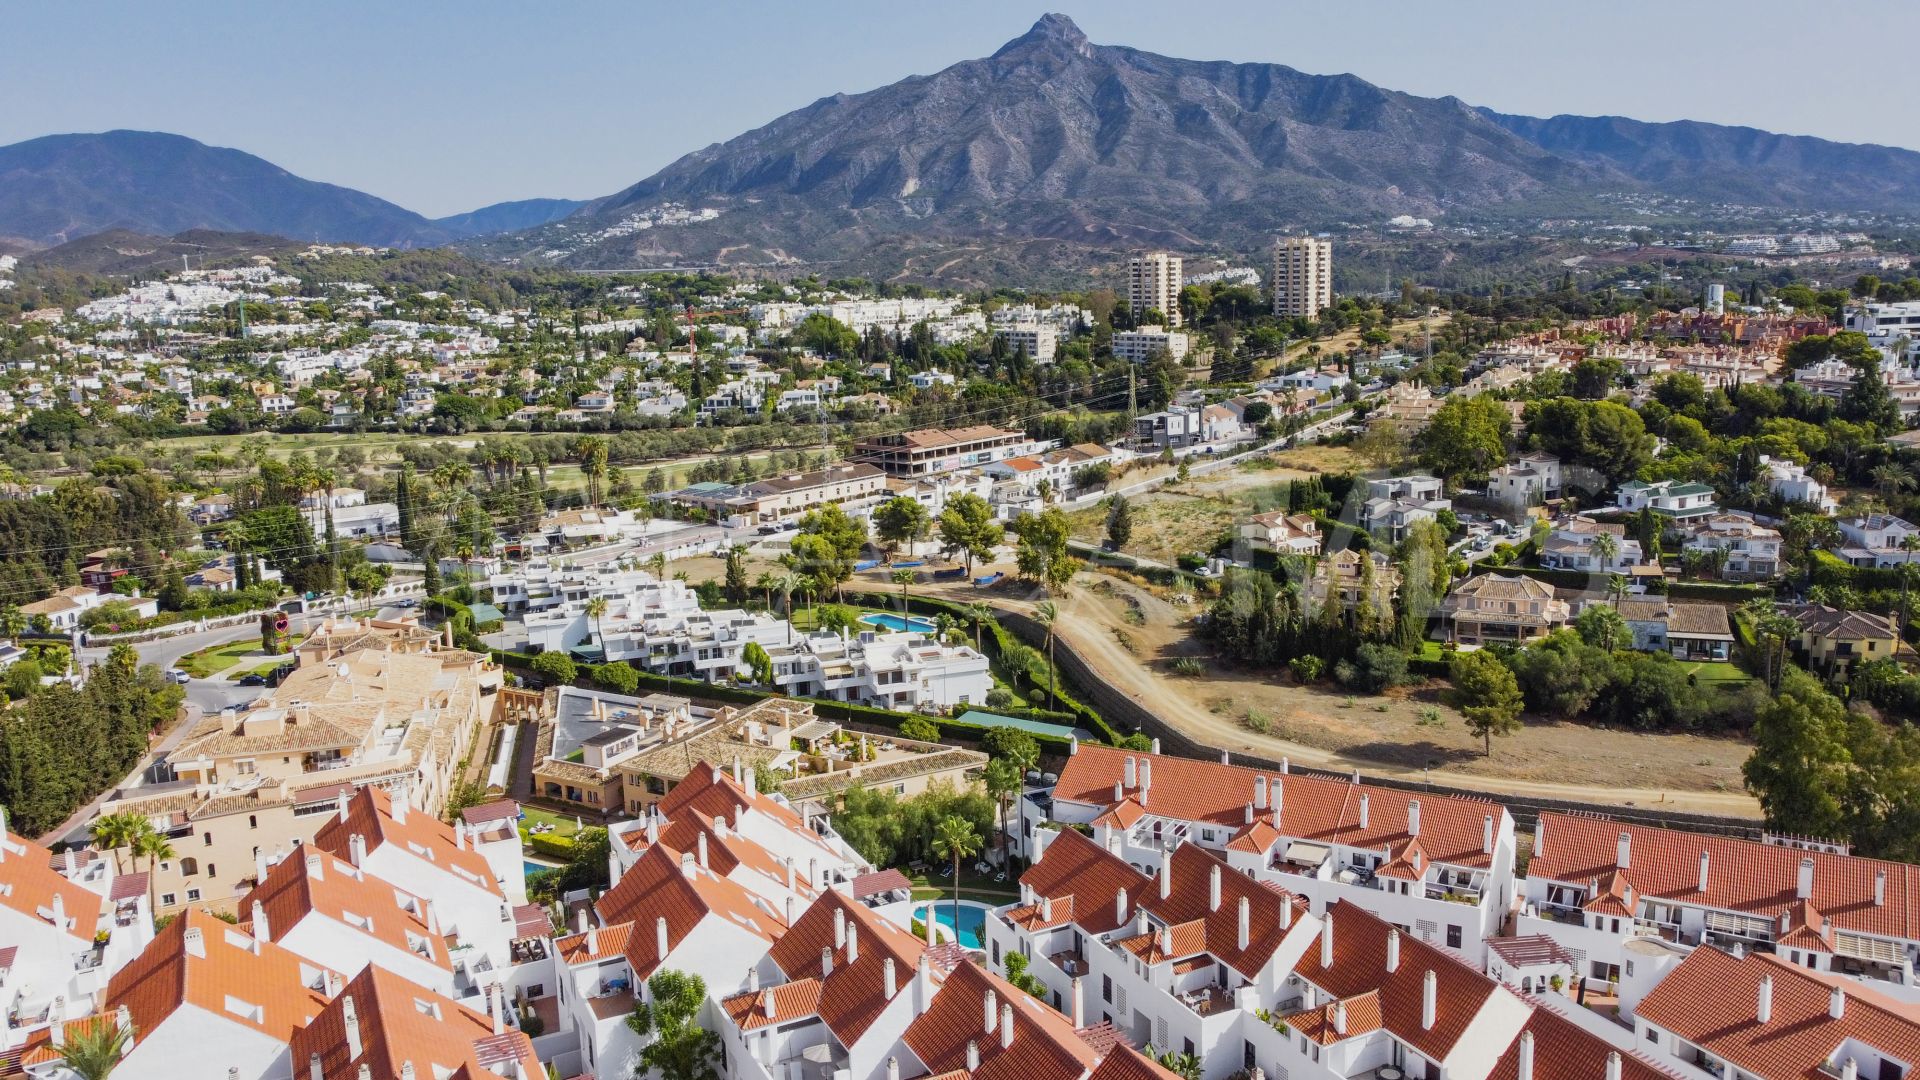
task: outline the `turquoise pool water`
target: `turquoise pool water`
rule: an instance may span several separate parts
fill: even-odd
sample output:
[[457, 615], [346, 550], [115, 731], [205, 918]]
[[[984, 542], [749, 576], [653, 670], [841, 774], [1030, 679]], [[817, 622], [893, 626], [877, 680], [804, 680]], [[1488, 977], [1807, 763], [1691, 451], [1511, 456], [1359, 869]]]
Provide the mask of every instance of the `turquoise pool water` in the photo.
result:
[[934, 633], [938, 626], [931, 620], [918, 617], [903, 617], [888, 613], [874, 613], [862, 617], [862, 622], [896, 632]]
[[544, 863], [529, 861], [523, 861], [523, 877], [530, 877], [535, 871], [545, 871], [559, 869], [557, 864]]
[[[962, 902], [959, 907], [959, 925], [956, 933], [955, 924], [955, 906], [952, 900], [933, 903], [936, 924], [955, 937], [965, 949], [983, 949], [982, 932], [986, 909], [968, 902]], [[924, 922], [927, 910], [924, 906], [915, 913]]]

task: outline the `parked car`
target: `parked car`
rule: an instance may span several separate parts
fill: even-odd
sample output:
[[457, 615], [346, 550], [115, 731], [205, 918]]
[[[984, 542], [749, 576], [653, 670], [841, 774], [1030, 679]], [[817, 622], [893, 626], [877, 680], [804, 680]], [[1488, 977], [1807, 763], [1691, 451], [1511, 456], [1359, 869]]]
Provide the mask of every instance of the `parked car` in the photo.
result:
[[264, 686], [266, 683], [266, 678], [257, 673], [248, 673], [237, 680], [239, 685], [252, 687], [257, 686]]
[[176, 667], [167, 669], [165, 673], [166, 677], [171, 681], [177, 684], [184, 685], [188, 683], [191, 675], [182, 669]]

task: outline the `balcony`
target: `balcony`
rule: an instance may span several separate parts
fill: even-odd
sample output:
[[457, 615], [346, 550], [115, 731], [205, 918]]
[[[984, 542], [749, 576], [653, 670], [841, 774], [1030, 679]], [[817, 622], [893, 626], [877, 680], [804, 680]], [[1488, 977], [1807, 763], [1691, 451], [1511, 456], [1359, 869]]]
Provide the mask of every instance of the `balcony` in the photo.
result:
[[1444, 885], [1429, 881], [1424, 888], [1424, 894], [1426, 898], [1477, 907], [1482, 899], [1481, 890], [1468, 885]]
[[1069, 949], [1049, 954], [1047, 958], [1055, 967], [1068, 976], [1080, 976], [1086, 974], [1088, 969], [1086, 959], [1083, 953], [1077, 949]]

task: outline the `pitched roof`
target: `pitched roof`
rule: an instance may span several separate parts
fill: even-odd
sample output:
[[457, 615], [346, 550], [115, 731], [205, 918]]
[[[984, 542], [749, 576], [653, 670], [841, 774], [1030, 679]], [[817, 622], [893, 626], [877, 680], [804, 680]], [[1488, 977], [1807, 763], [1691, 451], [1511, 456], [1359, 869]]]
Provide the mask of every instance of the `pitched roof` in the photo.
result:
[[1783, 606], [1782, 611], [1795, 619], [1803, 630], [1824, 637], [1849, 640], [1890, 639], [1895, 636], [1891, 616], [1856, 610], [1842, 609], [1820, 604], [1797, 604]]
[[1039, 898], [1049, 898], [1054, 917], [1053, 924], [1040, 922], [1043, 905], [1038, 902], [1009, 910], [1007, 917], [1032, 929], [1072, 921], [1088, 933], [1103, 934], [1121, 924], [1114, 897], [1126, 892], [1130, 917], [1137, 899], [1148, 894], [1152, 879], [1074, 829], [1062, 829], [1046, 846], [1041, 858], [1021, 875], [1020, 884]]
[[[1036, 1080], [1043, 1077], [1078, 1077], [1095, 1065], [1095, 1054], [1060, 1013], [968, 960], [956, 966], [942, 983], [927, 1011], [912, 1021], [902, 1039], [929, 1071], [938, 1074], [966, 1067], [969, 1043], [977, 1049], [979, 1066], [971, 1071], [972, 1080]], [[1010, 1045], [1002, 1047], [1001, 1006], [1011, 1006], [1015, 1034]], [[985, 1031], [984, 1006], [988, 993], [994, 996], [996, 1019], [991, 1035]]]
[[[1124, 783], [1127, 758], [1151, 765], [1151, 786], [1143, 793], [1137, 785], [1124, 794], [1130, 800], [1146, 797], [1146, 813], [1222, 826], [1236, 832], [1246, 828], [1247, 808], [1255, 802], [1255, 780], [1265, 781], [1269, 792], [1278, 783], [1283, 790], [1279, 832], [1289, 838], [1377, 849], [1409, 839], [1409, 805], [1420, 803], [1420, 844], [1430, 859], [1452, 865], [1485, 868], [1493, 858], [1482, 846], [1486, 824], [1490, 817], [1497, 842], [1507, 811], [1493, 802], [1461, 797], [1408, 792], [1294, 773], [1283, 775], [1205, 760], [1141, 754], [1082, 743], [1063, 768], [1054, 798], [1099, 807], [1112, 807], [1115, 785]], [[1270, 797], [1267, 809], [1255, 811], [1255, 821], [1272, 818]], [[1361, 826], [1361, 799], [1367, 800], [1367, 826]]]
[[[750, 1032], [766, 1026], [789, 1023], [795, 1020], [820, 1015], [824, 983], [818, 978], [805, 978], [777, 985], [738, 993], [722, 1000], [720, 1006], [742, 1032]], [[767, 1006], [770, 998], [773, 1007], [770, 1013]]]
[[[1163, 862], [1162, 875], [1155, 884], [1137, 893], [1134, 901], [1154, 919], [1174, 929], [1172, 954], [1158, 959], [1183, 959], [1205, 952], [1251, 980], [1264, 970], [1282, 941], [1295, 919], [1307, 910], [1305, 903], [1284, 889], [1272, 888], [1228, 867], [1221, 859], [1192, 843], [1179, 845]], [[1243, 949], [1238, 943], [1239, 908], [1245, 902], [1249, 923], [1248, 945]], [[1220, 904], [1211, 907], [1212, 880], [1217, 874], [1220, 885]], [[1114, 904], [1109, 896], [1104, 917], [1111, 920]], [[1163, 899], [1158, 882], [1164, 880], [1166, 894]]]
[[[1813, 863], [1811, 905], [1830, 925], [1844, 930], [1903, 940], [1920, 940], [1920, 866], [1853, 856], [1845, 856], [1719, 836], [1627, 824], [1594, 816], [1542, 813], [1536, 834], [1536, 846], [1527, 876], [1584, 885], [1616, 872], [1643, 898], [1672, 900], [1778, 920], [1795, 903], [1802, 860]], [[1628, 868], [1617, 868], [1619, 837], [1628, 836]], [[1707, 890], [1699, 890], [1701, 855], [1708, 857]], [[1882, 887], [1884, 902], [1875, 904], [1876, 887]]]
[[345, 815], [331, 815], [315, 836], [314, 846], [339, 858], [350, 858], [352, 836], [364, 836], [369, 856], [389, 843], [498, 897], [502, 895], [492, 870], [485, 857], [458, 842], [453, 827], [433, 815], [413, 809], [405, 814], [405, 821], [394, 818], [392, 797], [385, 789], [370, 785], [361, 788], [347, 803]]
[[[1748, 1072], [1772, 1078], [1822, 1077], [1821, 1065], [1850, 1038], [1905, 1062], [1920, 1061], [1920, 1022], [1912, 1006], [1899, 1003], [1859, 983], [1839, 977], [1828, 979], [1767, 954], [1753, 953], [1739, 960], [1714, 948], [1698, 948], [1666, 975], [1641, 1002], [1637, 1014], [1649, 1023], [1674, 1033]], [[1771, 979], [1770, 1018], [1763, 1024], [1757, 1017], [1761, 980]], [[1844, 994], [1840, 1019], [1830, 1015], [1834, 991]]]
[[657, 947], [657, 919], [667, 920], [669, 952], [710, 915], [772, 943], [786, 930], [782, 920], [742, 886], [698, 865], [692, 853], [682, 853], [661, 842], [645, 851], [614, 887], [600, 897], [595, 906], [604, 925], [626, 922], [638, 923], [637, 932], [630, 935], [626, 954], [637, 979], [647, 979], [663, 959]]
[[[290, 1049], [295, 1076], [306, 1080], [314, 1054], [319, 1056], [324, 1080], [400, 1080], [410, 1062], [415, 1080], [443, 1077], [453, 1080], [474, 1080], [543, 1075], [529, 1038], [510, 1028], [495, 1035], [492, 1019], [376, 965], [367, 965], [312, 1022], [293, 1036]], [[348, 1031], [348, 1007], [352, 1007], [361, 1053], [355, 1056]]]
[[452, 970], [448, 947], [440, 929], [427, 921], [430, 899], [408, 896], [390, 883], [334, 857], [302, 844], [270, 869], [266, 877], [240, 901], [238, 911], [249, 916], [255, 903], [261, 904], [268, 920], [269, 935], [277, 941], [309, 917], [320, 917], [349, 928], [371, 940], [413, 954], [442, 969]]
[[[856, 1043], [891, 1000], [885, 995], [884, 968], [889, 958], [894, 964], [896, 994], [909, 990], [925, 944], [872, 911], [863, 904], [833, 889], [822, 893], [773, 946], [769, 956], [790, 980], [812, 977], [819, 978], [824, 989], [818, 1008], [820, 1016], [844, 1047]], [[855, 946], [857, 960], [847, 962], [848, 948], [836, 942], [836, 918], [844, 920], [846, 934]], [[823, 949], [832, 956], [832, 971], [822, 974]]]
[[1522, 1040], [1530, 1035], [1533, 1043], [1532, 1080], [1606, 1080], [1609, 1054], [1620, 1053], [1622, 1068], [1620, 1080], [1674, 1080], [1679, 1075], [1637, 1053], [1618, 1051], [1612, 1044], [1589, 1032], [1570, 1019], [1561, 1015], [1549, 1004], [1537, 1004], [1521, 1034], [1511, 1043], [1495, 1065], [1487, 1080], [1519, 1080], [1519, 1060]]
[[284, 1043], [326, 1007], [325, 980], [330, 973], [276, 944], [260, 942], [198, 908], [189, 908], [162, 929], [144, 950], [111, 978], [104, 998], [107, 1009], [129, 1008], [139, 1038], [150, 1038], [177, 1009], [190, 1006], [243, 1025]]
[[93, 938], [106, 904], [105, 898], [56, 872], [50, 865], [53, 857], [48, 849], [15, 833], [6, 831], [0, 834], [0, 903], [29, 919], [52, 926], [54, 922], [54, 900], [59, 899], [65, 923], [60, 929], [70, 936], [88, 940]]
[[[1333, 965], [1321, 965], [1321, 946], [1310, 947], [1296, 966], [1296, 973], [1336, 998], [1349, 999], [1377, 990], [1381, 1025], [1429, 1058], [1444, 1062], [1491, 997], [1511, 993], [1462, 961], [1459, 957], [1405, 934], [1380, 918], [1349, 902], [1337, 902], [1327, 908], [1321, 935], [1333, 934]], [[1421, 1025], [1426, 972], [1433, 972], [1437, 983], [1435, 1021], [1431, 1029]], [[1386, 970], [1388, 934], [1399, 934], [1398, 963], [1394, 971]]]

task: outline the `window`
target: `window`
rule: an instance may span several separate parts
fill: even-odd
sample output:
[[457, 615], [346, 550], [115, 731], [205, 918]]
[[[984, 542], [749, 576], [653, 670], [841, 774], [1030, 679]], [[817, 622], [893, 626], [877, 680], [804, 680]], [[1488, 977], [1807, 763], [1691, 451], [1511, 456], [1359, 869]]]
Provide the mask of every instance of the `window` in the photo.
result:
[[177, 896], [173, 893], [166, 893], [160, 895], [160, 902], [163, 907], [170, 907], [175, 905]]
[[1102, 999], [1105, 1003], [1113, 1001], [1112, 988], [1112, 982], [1110, 976], [1102, 975]]
[[257, 829], [258, 825], [257, 819], [257, 815], [249, 815], [248, 821], [250, 829]]
[[186, 898], [189, 903], [198, 901], [201, 897], [201, 893], [199, 889], [195, 888], [190, 888], [186, 890]]
[[217, 876], [217, 872], [215, 864], [209, 863], [206, 869], [207, 876], [212, 877]]
[[1463, 932], [1461, 926], [1449, 923], [1446, 930], [1446, 944], [1448, 948], [1458, 949], [1462, 947]]
[[1657, 1044], [1658, 1040], [1658, 1033], [1656, 1029], [1648, 1027], [1646, 1034], [1646, 1041]]
[[181, 860], [180, 867], [182, 875], [187, 876], [192, 876], [198, 873], [198, 864], [196, 859], [189, 857]]
[[203, 846], [211, 846], [213, 839], [210, 831], [203, 832]]

